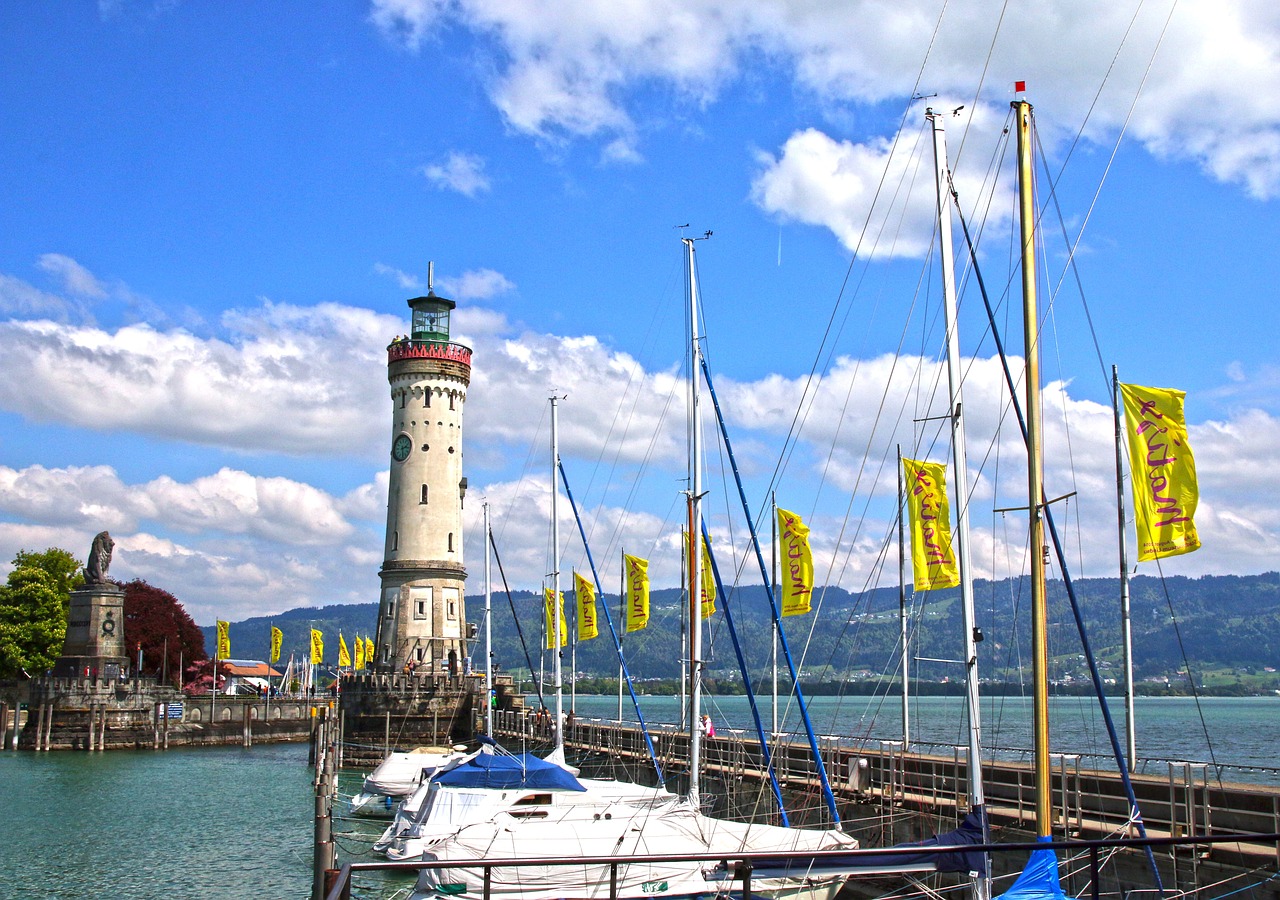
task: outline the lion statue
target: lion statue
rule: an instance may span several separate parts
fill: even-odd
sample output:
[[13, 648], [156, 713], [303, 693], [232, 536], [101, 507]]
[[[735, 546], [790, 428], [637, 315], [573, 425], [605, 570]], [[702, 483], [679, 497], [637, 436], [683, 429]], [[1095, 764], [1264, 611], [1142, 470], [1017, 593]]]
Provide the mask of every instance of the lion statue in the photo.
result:
[[85, 583], [88, 585], [108, 583], [108, 572], [112, 557], [114, 541], [106, 530], [94, 537], [85, 570]]

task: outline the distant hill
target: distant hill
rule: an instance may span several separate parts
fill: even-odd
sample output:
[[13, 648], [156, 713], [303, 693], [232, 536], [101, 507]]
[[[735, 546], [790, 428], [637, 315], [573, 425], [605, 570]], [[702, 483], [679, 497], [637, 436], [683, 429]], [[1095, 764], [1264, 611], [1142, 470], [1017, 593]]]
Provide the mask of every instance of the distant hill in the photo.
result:
[[[1249, 676], [1280, 668], [1280, 574], [1157, 578], [1141, 575], [1130, 582], [1136, 674], [1139, 679], [1173, 677], [1184, 668], [1183, 646], [1196, 674]], [[803, 667], [806, 679], [841, 680], [898, 671], [898, 590], [892, 587], [854, 594], [832, 587], [820, 593], [813, 614], [784, 620], [788, 641], [797, 659], [808, 641]], [[980, 673], [984, 679], [1018, 681], [1020, 670], [1029, 670], [1029, 582], [1024, 578], [975, 584], [979, 625], [986, 640], [980, 645]], [[231, 624], [232, 657], [266, 658], [272, 623], [285, 633], [283, 656], [307, 653], [310, 627], [319, 628], [326, 636], [326, 658], [336, 658], [337, 635], [374, 634], [376, 603], [299, 609]], [[675, 678], [681, 670], [681, 602], [677, 589], [654, 591], [649, 628], [623, 637], [628, 667], [635, 678]], [[955, 661], [962, 654], [959, 591], [920, 592], [907, 600], [913, 608], [913, 657]], [[506, 671], [528, 668], [511, 612], [515, 608], [535, 669], [541, 630], [541, 599], [531, 591], [493, 595], [494, 660]], [[1075, 584], [1091, 644], [1106, 676], [1118, 676], [1120, 660], [1119, 579], [1078, 580]], [[1051, 678], [1068, 681], [1086, 677], [1079, 639], [1061, 581], [1049, 583]], [[753, 672], [763, 672], [769, 657], [768, 612], [763, 588], [756, 586], [737, 589], [730, 600], [741, 642]], [[602, 614], [599, 638], [577, 648], [578, 670], [595, 676], [617, 675], [617, 658]], [[737, 665], [722, 611], [710, 627], [709, 675], [736, 678]], [[913, 675], [926, 680], [958, 679], [962, 674], [959, 664], [921, 661]], [[483, 598], [467, 597], [468, 620], [482, 623]], [[619, 622], [619, 598], [605, 597], [616, 627]], [[205, 628], [207, 648], [212, 646], [213, 628]]]

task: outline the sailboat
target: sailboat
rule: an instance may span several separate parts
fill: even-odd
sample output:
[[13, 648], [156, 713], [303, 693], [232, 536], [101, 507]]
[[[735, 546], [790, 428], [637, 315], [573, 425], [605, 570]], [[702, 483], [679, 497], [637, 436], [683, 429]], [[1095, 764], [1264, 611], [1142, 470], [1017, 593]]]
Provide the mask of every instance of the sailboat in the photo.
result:
[[[589, 898], [692, 897], [729, 894], [735, 887], [735, 873], [717, 862], [601, 863], [519, 866], [519, 859], [576, 859], [662, 855], [715, 854], [723, 859], [760, 850], [778, 854], [777, 864], [758, 871], [752, 880], [752, 893], [776, 900], [831, 900], [851, 875], [846, 865], [820, 871], [791, 857], [823, 850], [856, 850], [859, 842], [839, 830], [790, 828], [728, 821], [701, 812], [700, 775], [702, 745], [701, 716], [701, 460], [699, 390], [701, 343], [699, 335], [694, 239], [681, 238], [686, 249], [691, 330], [689, 420], [690, 459], [688, 553], [690, 643], [688, 649], [690, 767], [686, 793], [679, 803], [659, 808], [635, 808], [630, 815], [599, 814], [586, 823], [527, 821], [517, 823], [492, 821], [461, 828], [456, 835], [429, 848], [425, 858], [459, 863], [448, 868], [423, 870], [412, 895], [415, 900], [517, 896], [524, 900]], [[512, 859], [512, 865], [484, 870], [473, 862], [483, 859]], [[559, 632], [558, 613], [552, 622], [553, 636]]]
[[416, 790], [422, 783], [433, 775], [459, 762], [468, 755], [460, 751], [437, 747], [421, 747], [405, 752], [391, 752], [363, 781], [361, 790], [350, 799], [350, 813], [357, 816], [385, 818], [393, 818], [398, 804]]
[[[480, 752], [424, 781], [402, 805], [394, 820], [373, 847], [394, 860], [413, 860], [466, 829], [518, 829], [522, 834], [532, 823], [557, 830], [644, 814], [674, 803], [677, 797], [662, 786], [654, 787], [607, 779], [578, 778], [580, 772], [565, 759], [562, 708], [563, 683], [558, 638], [548, 640], [555, 652], [554, 684], [555, 690], [554, 748], [546, 757], [508, 753], [491, 740], [483, 740]], [[552, 565], [551, 597], [559, 598], [558, 527], [558, 398], [551, 397], [551, 504], [552, 546], [558, 550]], [[560, 603], [553, 601], [549, 635], [558, 636], [563, 626]]]

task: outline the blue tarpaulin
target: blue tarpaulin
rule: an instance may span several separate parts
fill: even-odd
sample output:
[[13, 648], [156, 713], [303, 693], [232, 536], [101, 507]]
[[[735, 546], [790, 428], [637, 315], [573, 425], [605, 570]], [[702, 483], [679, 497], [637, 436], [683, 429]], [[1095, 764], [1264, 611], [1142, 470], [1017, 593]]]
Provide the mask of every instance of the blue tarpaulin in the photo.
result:
[[482, 753], [435, 778], [437, 784], [460, 787], [504, 789], [517, 788], [548, 789], [582, 791], [587, 790], [572, 774], [561, 767], [529, 754], [503, 755]]
[[[999, 896], [995, 900], [1067, 900], [1061, 887], [1056, 852], [1052, 849], [1047, 848], [1034, 851], [1023, 870], [1008, 891]], [[1051, 841], [1051, 837], [1040, 837], [1040, 841]]]

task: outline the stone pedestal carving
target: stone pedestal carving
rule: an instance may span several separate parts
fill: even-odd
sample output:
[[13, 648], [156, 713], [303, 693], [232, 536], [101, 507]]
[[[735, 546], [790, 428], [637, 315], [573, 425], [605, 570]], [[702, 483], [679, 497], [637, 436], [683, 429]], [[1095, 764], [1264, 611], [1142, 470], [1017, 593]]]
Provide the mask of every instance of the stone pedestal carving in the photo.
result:
[[54, 674], [61, 677], [92, 677], [113, 678], [128, 670], [127, 650], [124, 643], [124, 590], [111, 583], [98, 583], [85, 586], [71, 592], [67, 631], [62, 656], [55, 665]]

